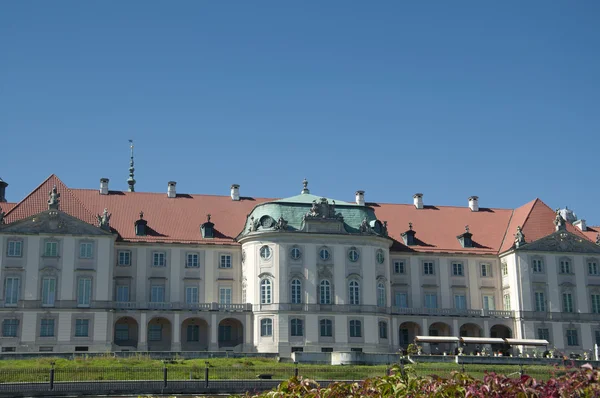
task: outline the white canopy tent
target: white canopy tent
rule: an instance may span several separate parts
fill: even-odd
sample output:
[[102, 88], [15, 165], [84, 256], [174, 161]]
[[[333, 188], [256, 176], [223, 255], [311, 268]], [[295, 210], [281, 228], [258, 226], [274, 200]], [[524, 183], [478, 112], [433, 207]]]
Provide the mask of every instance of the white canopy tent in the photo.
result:
[[434, 343], [479, 344], [507, 344], [513, 346], [546, 346], [550, 344], [547, 340], [533, 339], [524, 339], [502, 338], [478, 337], [465, 337], [443, 336], [416, 336], [415, 341], [425, 343]]
[[467, 344], [505, 344], [505, 340], [501, 338], [496, 338], [476, 337], [461, 337], [460, 339], [462, 343]]
[[418, 342], [431, 343], [459, 343], [460, 341], [458, 337], [448, 336], [416, 336], [416, 341]]
[[519, 339], [505, 338], [506, 343], [510, 345], [536, 346], [546, 346], [550, 344], [547, 340], [535, 339]]

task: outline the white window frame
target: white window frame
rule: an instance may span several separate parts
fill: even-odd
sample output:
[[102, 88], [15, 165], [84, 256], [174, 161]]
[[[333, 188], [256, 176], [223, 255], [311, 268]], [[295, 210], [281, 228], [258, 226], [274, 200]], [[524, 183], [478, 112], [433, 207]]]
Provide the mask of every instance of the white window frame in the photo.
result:
[[44, 245], [44, 256], [47, 257], [58, 257], [58, 251], [59, 253], [58, 246], [58, 242], [56, 241], [46, 241]]
[[495, 296], [490, 294], [484, 294], [486, 295], [482, 295], [482, 301], [483, 309], [486, 310], [494, 310], [496, 309], [495, 302]]
[[464, 267], [462, 262], [453, 262], [452, 265], [452, 275], [461, 277], [464, 276]]
[[[164, 283], [162, 284], [151, 284], [150, 291], [150, 302], [153, 303], [164, 303], [166, 299], [166, 287]], [[162, 297], [162, 300], [158, 300]]]
[[93, 259], [94, 249], [94, 247], [93, 242], [89, 242], [85, 241], [87, 242], [80, 242], [79, 245], [79, 258], [82, 259]]
[[508, 265], [505, 261], [501, 263], [502, 275], [503, 277], [508, 276]]
[[423, 264], [423, 274], [426, 275], [435, 275], [435, 265], [433, 261], [424, 261]]
[[329, 261], [331, 258], [331, 254], [329, 249], [325, 247], [321, 247], [323, 248], [319, 249], [319, 256], [320, 260], [325, 261]]
[[54, 318], [42, 318], [40, 321], [40, 337], [55, 337], [56, 331], [56, 322]]
[[360, 305], [360, 284], [358, 280], [353, 279], [348, 282], [348, 296], [349, 300], [348, 300], [350, 305]]
[[568, 313], [573, 313], [574, 311], [573, 294], [570, 292], [563, 292], [562, 295], [562, 308], [563, 312]]
[[386, 307], [386, 287], [384, 282], [380, 280], [377, 284], [377, 303], [378, 307]]
[[119, 302], [129, 302], [130, 298], [129, 285], [127, 284], [117, 284], [116, 287], [116, 301]]
[[232, 267], [232, 258], [231, 254], [221, 254], [220, 257], [219, 264], [219, 268], [224, 269], [231, 269]]
[[91, 303], [92, 295], [92, 277], [79, 277], [77, 281], [77, 307], [90, 307]]
[[54, 307], [57, 295], [57, 277], [43, 277], [42, 280], [42, 307]]
[[265, 278], [261, 280], [260, 285], [260, 303], [263, 304], [271, 304], [272, 302], [272, 283], [270, 279], [266, 278]]
[[569, 259], [564, 259], [564, 258], [559, 260], [559, 273], [562, 274], [572, 274], [572, 267], [571, 260]]
[[[131, 266], [131, 251], [129, 250], [119, 250], [117, 253], [117, 262], [118, 266]], [[121, 260], [127, 259], [127, 261], [125, 262]]]
[[5, 307], [13, 306], [17, 306], [20, 296], [20, 277], [14, 276], [9, 276], [5, 277], [4, 290]]
[[231, 304], [232, 300], [232, 288], [230, 287], [220, 287], [219, 290], [219, 303], [222, 304]]
[[384, 250], [379, 249], [376, 253], [376, 262], [379, 264], [383, 264], [385, 261], [385, 253], [382, 251]]
[[438, 308], [437, 293], [425, 293], [424, 298], [425, 296], [424, 304], [425, 302], [425, 308], [431, 309], [435, 309]]
[[153, 256], [152, 267], [160, 267], [158, 268], [166, 267], [167, 260], [166, 257], [166, 252], [162, 251], [155, 251], [157, 252], [153, 252]]
[[544, 263], [542, 259], [540, 258], [535, 258], [533, 259], [532, 260], [532, 269], [534, 273], [543, 273], [544, 271]]
[[[403, 308], [408, 308], [408, 293], [404, 292], [396, 292], [395, 294], [394, 303], [396, 307]], [[404, 303], [401, 302], [404, 301]]]
[[455, 309], [460, 310], [466, 310], [467, 308], [466, 295], [464, 294], [455, 294], [454, 297], [454, 301]]
[[300, 259], [302, 254], [301, 250], [297, 247], [293, 247], [290, 251], [290, 255], [291, 259], [296, 261]]
[[272, 255], [272, 251], [270, 247], [268, 245], [264, 245], [259, 249], [259, 253], [260, 257], [263, 261], [266, 261], [270, 259]]
[[198, 268], [200, 267], [199, 258], [199, 254], [197, 253], [187, 253], [186, 256], [186, 263], [185, 267], [188, 268]]
[[504, 310], [511, 310], [511, 308], [510, 293], [509, 295], [508, 293], [503, 295], [503, 300]]
[[491, 264], [489, 263], [480, 263], [480, 275], [485, 278], [492, 277], [492, 273]]
[[600, 274], [600, 270], [598, 264], [599, 263], [595, 260], [588, 260], [587, 265], [588, 263], [588, 274], [592, 276], [597, 276]]
[[541, 291], [534, 291], [534, 310], [537, 312], [546, 312], [546, 307], [545, 292]]
[[319, 283], [319, 304], [328, 305], [332, 304], [332, 296], [331, 283], [330, 281], [326, 279], [322, 279]]
[[77, 318], [75, 321], [75, 336], [73, 337], [89, 337], [89, 319], [81, 318]]
[[186, 304], [198, 304], [199, 302], [199, 290], [198, 286], [186, 286], [185, 289], [185, 300]]
[[301, 304], [302, 302], [302, 283], [300, 279], [296, 278], [294, 278], [290, 283], [290, 292], [291, 296], [290, 299], [292, 304]]
[[394, 273], [397, 274], [405, 274], [405, 262], [402, 260], [396, 260], [398, 261], [394, 261]]
[[8, 240], [7, 245], [7, 257], [22, 257], [22, 255], [23, 241], [19, 240]]
[[272, 337], [273, 333], [273, 322], [272, 318], [262, 318], [260, 322], [260, 336], [263, 337]]
[[352, 262], [356, 262], [359, 260], [360, 256], [360, 255], [357, 249], [353, 247], [348, 250], [348, 259]]

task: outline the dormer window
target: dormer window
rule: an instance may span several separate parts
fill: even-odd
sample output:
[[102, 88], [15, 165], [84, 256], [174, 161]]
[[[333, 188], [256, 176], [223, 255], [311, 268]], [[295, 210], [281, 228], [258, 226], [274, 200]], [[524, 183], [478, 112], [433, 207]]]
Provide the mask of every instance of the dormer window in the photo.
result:
[[416, 231], [413, 230], [413, 227], [412, 222], [409, 222], [409, 230], [408, 230], [400, 235], [403, 239], [405, 245], [410, 246], [416, 245], [416, 238], [415, 240]]
[[144, 214], [142, 210], [139, 214], [139, 218], [135, 223], [135, 232], [136, 236], [146, 236], [147, 232], [146, 229], [147, 225], [147, 221], [143, 219]]
[[206, 222], [201, 225], [201, 229], [202, 237], [206, 239], [210, 239], [214, 238], [214, 223], [211, 222], [211, 216], [209, 213], [207, 216], [207, 222]]
[[462, 248], [469, 248], [473, 247], [472, 234], [469, 230], [469, 225], [465, 226], [465, 232], [462, 234], [457, 236], [457, 238], [461, 244]]

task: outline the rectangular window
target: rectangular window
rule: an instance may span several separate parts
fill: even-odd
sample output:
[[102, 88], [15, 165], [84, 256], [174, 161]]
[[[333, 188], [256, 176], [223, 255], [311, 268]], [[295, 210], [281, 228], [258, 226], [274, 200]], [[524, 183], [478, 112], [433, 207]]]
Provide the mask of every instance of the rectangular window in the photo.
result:
[[452, 263], [452, 270], [453, 276], [462, 276], [464, 275], [463, 270], [463, 264], [461, 263]]
[[186, 297], [186, 304], [197, 304], [199, 301], [199, 296], [198, 287], [194, 286], [188, 286], [185, 291]]
[[76, 319], [75, 332], [75, 337], [88, 337], [89, 335], [89, 320], [87, 319]]
[[303, 347], [291, 347], [291, 351], [292, 353], [297, 352], [303, 352]]
[[219, 325], [219, 332], [218, 330], [219, 336], [219, 341], [231, 341], [232, 339], [232, 329], [231, 325]]
[[187, 334], [187, 341], [190, 342], [199, 342], [199, 325], [187, 325], [186, 336]]
[[129, 285], [117, 285], [116, 292], [116, 301], [119, 302], [129, 302]]
[[494, 296], [488, 295], [484, 295], [483, 298], [483, 308], [486, 310], [495, 310], [495, 305]]
[[546, 310], [546, 305], [545, 296], [544, 292], [536, 292], [534, 293], [535, 299], [535, 311], [540, 312], [545, 312]]
[[2, 324], [2, 336], [5, 337], [17, 337], [19, 321], [18, 319], [5, 319]]
[[154, 303], [161, 303], [165, 302], [165, 286], [161, 284], [151, 285], [151, 297], [150, 301]]
[[333, 322], [328, 319], [324, 319], [320, 321], [320, 336], [325, 337], [331, 337], [333, 336], [333, 332], [332, 328]]
[[220, 260], [219, 267], [222, 268], [231, 268], [232, 264], [231, 259], [231, 255], [222, 255], [220, 256]]
[[151, 341], [161, 341], [162, 339], [162, 325], [158, 324], [153, 324], [148, 326], [148, 340]]
[[595, 276], [599, 274], [599, 270], [598, 263], [595, 261], [588, 261], [588, 271], [589, 275], [593, 275]]
[[93, 257], [93, 243], [89, 242], [82, 242], [81, 241], [80, 246], [79, 258], [84, 259], [92, 259]]
[[295, 318], [291, 320], [291, 328], [290, 335], [294, 337], [300, 337], [304, 335], [303, 330], [303, 321], [304, 320]]
[[547, 328], [538, 328], [537, 330], [538, 334], [537, 332], [538, 339], [543, 340], [550, 341], [549, 334], [549, 329]]
[[122, 250], [118, 251], [118, 265], [121, 266], [130, 266], [131, 264], [131, 252], [128, 250]]
[[5, 280], [5, 306], [13, 306], [17, 305], [19, 298], [20, 282], [20, 278], [16, 277], [7, 277]]
[[592, 294], [591, 296], [592, 312], [597, 314], [600, 313], [600, 294]]
[[600, 330], [596, 330], [595, 333], [595, 344], [597, 344], [600, 348]]
[[22, 241], [14, 240], [10, 240], [9, 242], [8, 240], [8, 245], [7, 256], [10, 257], [21, 257], [22, 255]]
[[399, 334], [400, 344], [403, 346], [405, 346], [411, 343], [409, 340], [409, 330], [405, 328], [403, 328], [399, 330]]
[[570, 293], [563, 293], [563, 312], [572, 313], [573, 311], [573, 303], [572, 294]]
[[481, 268], [481, 276], [484, 277], [491, 277], [491, 268], [490, 264], [485, 263], [481, 263], [483, 264], [480, 264]]
[[261, 336], [264, 337], [272, 336], [272, 319], [262, 319], [261, 322]]
[[578, 334], [576, 329], [567, 329], [566, 333], [567, 335], [567, 345], [570, 346], [578, 346]]
[[129, 326], [126, 324], [116, 324], [115, 327], [115, 340], [118, 341], [125, 341], [129, 340]]
[[77, 303], [79, 307], [90, 307], [91, 298], [92, 294], [91, 293], [92, 282], [91, 278], [79, 278], [78, 281], [77, 299]]
[[563, 274], [570, 274], [571, 272], [571, 265], [569, 260], [561, 260], [560, 263], [560, 273]]
[[543, 273], [543, 263], [541, 259], [533, 259], [532, 264], [534, 273]]
[[423, 265], [423, 271], [425, 275], [434, 275], [434, 263], [432, 262], [424, 262]]
[[45, 248], [44, 255], [47, 257], [57, 257], [58, 255], [58, 242], [46, 242], [45, 244]]
[[429, 308], [432, 309], [437, 308], [437, 294], [425, 294], [425, 308]]
[[362, 337], [362, 322], [358, 320], [351, 320], [350, 323], [350, 337]]
[[330, 353], [333, 352], [333, 348], [331, 347], [322, 347], [321, 350], [321, 352], [326, 352]]
[[199, 268], [199, 258], [197, 253], [188, 253], [187, 256], [186, 263], [186, 267], [189, 268]]
[[166, 265], [166, 253], [164, 252], [154, 252], [153, 255], [153, 267], [165, 267]]
[[506, 262], [502, 262], [502, 275], [504, 276], [508, 276], [508, 266]]
[[54, 306], [55, 302], [56, 294], [56, 278], [47, 277], [42, 279], [42, 306]]
[[231, 304], [231, 301], [232, 289], [228, 287], [223, 287], [219, 288], [219, 303], [222, 304]]
[[379, 324], [379, 338], [382, 339], [387, 339], [388, 337], [388, 332], [387, 323], [383, 321], [380, 321]]
[[405, 272], [405, 266], [404, 261], [395, 261], [394, 264], [394, 273], [399, 274], [404, 274]]
[[54, 319], [41, 319], [40, 330], [40, 337], [54, 337]]
[[455, 305], [455, 309], [464, 310], [466, 309], [466, 296], [464, 295], [455, 295], [454, 297]]
[[511, 310], [510, 294], [506, 294], [503, 296], [504, 304], [504, 310]]
[[408, 308], [408, 297], [407, 293], [396, 293], [395, 296], [395, 306], [397, 307], [404, 308]]

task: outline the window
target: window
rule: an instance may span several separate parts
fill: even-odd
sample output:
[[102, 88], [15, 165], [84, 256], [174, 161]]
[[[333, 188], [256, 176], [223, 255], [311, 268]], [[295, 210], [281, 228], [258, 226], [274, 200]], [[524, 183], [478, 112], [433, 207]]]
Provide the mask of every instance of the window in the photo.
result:
[[40, 328], [40, 337], [54, 337], [54, 319], [41, 319]]
[[295, 247], [291, 249], [290, 254], [291, 258], [294, 260], [299, 260], [301, 257], [301, 252], [299, 248]]
[[466, 308], [466, 296], [463, 294], [459, 294], [461, 295], [456, 295], [454, 296], [455, 304], [455, 308], [461, 310], [465, 310]]
[[354, 280], [353, 280], [349, 282], [349, 304], [352, 305], [359, 305], [360, 303], [360, 289], [358, 281]]
[[231, 341], [232, 339], [232, 329], [231, 325], [219, 325], [219, 332], [218, 330], [219, 336], [219, 340], [222, 341]]
[[432, 309], [437, 308], [437, 294], [425, 294], [425, 308], [430, 308]]
[[383, 264], [385, 260], [385, 255], [383, 251], [381, 249], [377, 251], [376, 256], [376, 260], [378, 264]]
[[424, 262], [423, 265], [423, 271], [425, 275], [434, 275], [434, 263], [432, 262]]
[[16, 352], [16, 347], [2, 347], [1, 350], [1, 352]]
[[150, 324], [148, 328], [148, 340], [151, 341], [161, 341], [162, 339], [162, 326], [159, 324]]
[[377, 305], [380, 307], [385, 307], [386, 305], [386, 291], [385, 286], [383, 282], [379, 282], [377, 285]]
[[544, 272], [543, 267], [543, 263], [542, 259], [533, 259], [532, 264], [534, 273], [542, 273]]
[[331, 285], [329, 281], [327, 280], [321, 280], [320, 285], [320, 291], [319, 300], [320, 304], [331, 304]]
[[329, 352], [329, 353], [333, 352], [333, 348], [331, 347], [322, 347], [321, 350], [321, 352]]
[[291, 283], [291, 303], [294, 304], [301, 304], [302, 302], [302, 285], [300, 280], [298, 279], [293, 279]]
[[5, 337], [17, 337], [19, 321], [18, 319], [5, 319], [2, 324], [2, 336]]
[[595, 261], [588, 261], [588, 271], [589, 275], [597, 275], [599, 274], [599, 270], [598, 263]]
[[576, 329], [567, 329], [566, 333], [567, 339], [567, 345], [570, 346], [578, 346], [578, 334]]
[[560, 273], [563, 274], [570, 274], [571, 272], [571, 265], [570, 260], [564, 259], [565, 260], [560, 260]]
[[490, 264], [485, 263], [481, 263], [483, 264], [480, 264], [481, 270], [481, 276], [484, 277], [491, 277], [491, 268]]
[[260, 248], [260, 257], [264, 260], [266, 260], [270, 258], [271, 256], [271, 250], [268, 245], [267, 247], [266, 245]]
[[127, 324], [116, 324], [115, 327], [115, 340], [118, 341], [124, 341], [129, 340], [129, 328]]
[[75, 337], [88, 337], [89, 329], [89, 320], [87, 319], [76, 319], [75, 330]]
[[52, 277], [45, 277], [42, 281], [42, 306], [54, 306], [56, 295], [56, 279]]
[[232, 268], [232, 260], [231, 255], [227, 254], [223, 255], [220, 255], [220, 262], [219, 267], [222, 268]]
[[350, 323], [350, 337], [362, 337], [362, 322], [359, 320], [351, 320]]
[[452, 263], [452, 268], [453, 276], [464, 276], [463, 269], [463, 264], [461, 263]]
[[197, 253], [188, 253], [186, 259], [186, 268], [199, 268], [199, 257]]
[[537, 332], [538, 339], [550, 341], [549, 334], [549, 329], [547, 328], [538, 328], [537, 330], [538, 334]]
[[600, 345], [600, 330], [596, 330], [595, 333], [595, 345], [596, 343], [599, 347]]
[[122, 250], [118, 251], [118, 265], [121, 266], [130, 266], [131, 264], [131, 252], [128, 250]]
[[92, 259], [93, 257], [93, 243], [89, 242], [81, 242], [80, 245], [79, 258], [84, 259]]
[[45, 244], [45, 248], [44, 255], [48, 257], [57, 257], [58, 255], [58, 242], [46, 242]]
[[303, 336], [303, 321], [304, 320], [295, 318], [291, 320], [291, 336]]
[[484, 295], [483, 298], [483, 308], [486, 310], [495, 310], [495, 303], [494, 296], [488, 295]]
[[199, 296], [198, 287], [196, 286], [188, 286], [185, 288], [185, 292], [186, 304], [197, 304], [199, 301]]
[[510, 310], [511, 308], [510, 295], [508, 294], [504, 294], [503, 298], [504, 302], [504, 310]]
[[186, 332], [187, 341], [190, 342], [199, 342], [199, 325], [187, 325]]
[[222, 304], [231, 304], [232, 290], [230, 287], [221, 287], [219, 290], [219, 303]]
[[323, 337], [332, 337], [333, 335], [333, 326], [332, 328], [333, 323], [331, 320], [327, 319], [323, 319], [321, 320], [320, 321], [320, 336]]
[[261, 289], [260, 287], [261, 295], [261, 304], [271, 304], [272, 300], [271, 289], [271, 281], [267, 279], [263, 279], [261, 282]]
[[272, 336], [272, 319], [268, 318], [261, 320], [261, 336], [264, 337]]
[[408, 308], [408, 294], [406, 293], [396, 293], [395, 296], [395, 306], [397, 307], [404, 308]]
[[403, 328], [399, 330], [399, 340], [401, 345], [405, 346], [409, 344], [409, 330], [405, 328]]
[[394, 264], [394, 273], [399, 274], [404, 274], [405, 272], [405, 265], [404, 261], [395, 261]]
[[165, 267], [166, 265], [166, 253], [164, 252], [154, 252], [153, 255], [153, 267]]
[[348, 253], [348, 257], [351, 262], [355, 262], [358, 261], [359, 257], [359, 254], [356, 248], [351, 248]]
[[600, 313], [600, 294], [592, 294], [591, 297], [591, 302], [592, 306], [591, 306], [593, 314], [594, 313]]
[[5, 280], [5, 306], [12, 306], [17, 305], [19, 299], [19, 295], [20, 279], [17, 277], [7, 277]]
[[116, 301], [119, 302], [129, 302], [129, 285], [117, 285], [116, 290]]
[[10, 240], [8, 241], [8, 245], [7, 256], [10, 257], [21, 257], [22, 255], [22, 241], [14, 240]]
[[303, 352], [303, 347], [291, 347], [291, 351], [292, 353], [297, 352]]
[[502, 275], [504, 276], [508, 276], [508, 266], [506, 262], [502, 262], [501, 266], [502, 268]]
[[573, 303], [572, 294], [570, 293], [563, 293], [563, 312], [573, 313]]
[[326, 248], [321, 248], [319, 252], [319, 256], [321, 260], [326, 261], [330, 259], [330, 253], [328, 249]]
[[379, 338], [382, 339], [387, 339], [388, 337], [388, 331], [387, 322], [381, 321], [380, 320], [378, 324], [379, 334]]
[[91, 300], [91, 289], [92, 287], [91, 282], [92, 282], [91, 278], [78, 278], [77, 299], [77, 305], [80, 307], [89, 307]]
[[546, 305], [545, 296], [544, 292], [536, 292], [534, 293], [535, 299], [535, 311], [540, 312], [545, 312], [546, 310]]
[[150, 301], [153, 303], [161, 303], [165, 302], [165, 286], [162, 284], [156, 284], [151, 286], [151, 294]]

